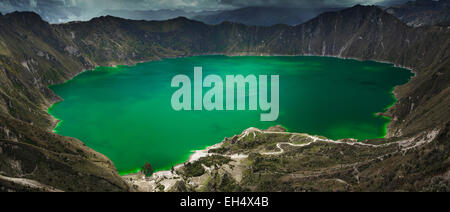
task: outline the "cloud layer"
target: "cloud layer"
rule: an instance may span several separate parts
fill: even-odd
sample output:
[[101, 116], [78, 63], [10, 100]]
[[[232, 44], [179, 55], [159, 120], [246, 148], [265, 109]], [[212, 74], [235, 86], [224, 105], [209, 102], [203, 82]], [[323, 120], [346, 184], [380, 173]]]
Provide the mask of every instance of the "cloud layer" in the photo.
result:
[[268, 6], [291, 7], [318, 7], [351, 6], [357, 4], [381, 4], [393, 1], [403, 1], [401, 0], [0, 0], [0, 12], [5, 13], [16, 11], [35, 11], [48, 20], [54, 22], [58, 22], [66, 20], [79, 19], [83, 20], [94, 17], [105, 10], [114, 9], [137, 10], [179, 9], [190, 11], [230, 9], [251, 6]]

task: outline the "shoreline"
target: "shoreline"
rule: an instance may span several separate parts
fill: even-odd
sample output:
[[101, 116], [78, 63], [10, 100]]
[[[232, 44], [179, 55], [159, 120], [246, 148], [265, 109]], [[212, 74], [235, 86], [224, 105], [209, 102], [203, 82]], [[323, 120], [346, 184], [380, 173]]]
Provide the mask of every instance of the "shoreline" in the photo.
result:
[[[158, 58], [154, 59], [139, 61], [129, 62], [121, 64], [116, 62], [112, 62], [105, 66], [95, 64], [93, 69], [84, 69], [70, 77], [71, 78], [61, 83], [53, 84], [47, 86], [59, 100], [49, 101], [51, 105], [47, 105], [43, 108], [50, 117], [51, 124], [49, 128], [49, 132], [57, 134], [55, 130], [63, 121], [52, 115], [49, 111], [53, 106], [65, 100], [51, 90], [51, 86], [64, 84], [69, 82], [78, 76], [88, 71], [93, 71], [100, 67], [107, 67], [116, 68], [119, 66], [125, 66], [129, 67], [136, 66], [139, 64], [157, 61], [161, 61], [165, 59], [172, 59], [203, 56], [216, 56], [239, 57], [251, 56], [260, 57], [303, 57], [320, 57], [335, 58], [347, 60], [353, 60], [362, 62], [369, 61], [392, 65], [395, 67], [402, 68], [408, 70], [414, 74], [405, 84], [395, 86], [391, 93], [395, 97], [395, 102], [391, 105], [387, 107], [385, 112], [379, 112], [380, 116], [389, 120], [385, 127], [385, 132], [384, 139], [392, 137], [389, 134], [389, 126], [391, 125], [393, 117], [388, 114], [390, 110], [394, 108], [398, 102], [398, 94], [396, 91], [399, 86], [404, 86], [410, 83], [418, 74], [413, 68], [400, 65], [387, 61], [374, 60], [339, 56], [333, 55], [325, 55], [303, 54], [292, 55], [286, 54], [273, 54], [249, 52], [231, 53], [222, 53], [214, 52], [208, 53], [197, 54]], [[209, 155], [208, 151], [212, 149], [220, 147], [223, 143], [223, 140], [222, 142], [206, 147], [202, 150], [192, 150], [190, 155], [187, 160], [183, 163], [178, 164], [173, 167], [176, 169], [182, 167], [186, 163], [193, 162]], [[136, 172], [122, 175], [117, 171], [117, 173], [122, 177], [139, 175], [140, 169]], [[154, 173], [154, 174], [161, 173], [170, 172], [170, 170], [162, 170]]]

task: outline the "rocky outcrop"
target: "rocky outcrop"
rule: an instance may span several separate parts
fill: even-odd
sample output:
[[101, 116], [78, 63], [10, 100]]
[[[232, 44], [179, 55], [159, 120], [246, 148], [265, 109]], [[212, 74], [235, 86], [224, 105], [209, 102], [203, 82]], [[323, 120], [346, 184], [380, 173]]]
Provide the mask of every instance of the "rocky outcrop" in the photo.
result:
[[433, 25], [441, 23], [450, 21], [450, 0], [418, 0], [416, 1], [408, 1], [407, 3], [387, 8], [386, 12], [395, 16], [410, 26], [417, 27], [429, 25]]

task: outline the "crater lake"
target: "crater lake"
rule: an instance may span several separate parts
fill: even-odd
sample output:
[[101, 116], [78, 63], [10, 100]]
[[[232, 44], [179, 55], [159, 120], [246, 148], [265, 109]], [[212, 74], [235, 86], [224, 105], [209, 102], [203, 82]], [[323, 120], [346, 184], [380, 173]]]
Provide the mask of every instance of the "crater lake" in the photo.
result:
[[[54, 131], [60, 135], [74, 137], [81, 140], [88, 146], [105, 155], [113, 161], [121, 175], [136, 172], [148, 161], [155, 170], [168, 170], [172, 167], [187, 160], [192, 152], [220, 142], [225, 138], [238, 134], [250, 127], [265, 129], [277, 125], [281, 125], [290, 131], [323, 136], [333, 139], [352, 138], [361, 140], [384, 137], [389, 119], [375, 114], [385, 111], [396, 102], [392, 92], [395, 86], [405, 84], [413, 75], [409, 70], [396, 67], [391, 64], [326, 57], [300, 56], [285, 57], [281, 56], [242, 56], [237, 57], [221, 56], [195, 56], [140, 63], [134, 66], [100, 67], [83, 73], [65, 83], [49, 87], [64, 100], [53, 105], [48, 112], [60, 121]], [[215, 74], [223, 77], [227, 75], [279, 75], [279, 118], [272, 122], [260, 122], [261, 111], [239, 110], [229, 111], [175, 111], [171, 105], [171, 96], [178, 89], [171, 87], [171, 80], [175, 75], [182, 74], [193, 77], [194, 67], [203, 67], [203, 75]], [[209, 89], [203, 89], [204, 93]]]

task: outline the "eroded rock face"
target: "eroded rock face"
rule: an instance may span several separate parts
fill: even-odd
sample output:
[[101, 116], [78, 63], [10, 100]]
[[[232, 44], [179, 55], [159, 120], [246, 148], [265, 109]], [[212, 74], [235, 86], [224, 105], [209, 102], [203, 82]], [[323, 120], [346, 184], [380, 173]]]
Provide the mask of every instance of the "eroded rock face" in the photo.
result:
[[404, 4], [399, 5], [388, 8], [386, 12], [395, 16], [404, 22], [408, 25], [414, 27], [419, 27], [429, 25], [433, 25], [450, 21], [450, 2], [447, 0], [440, 0], [436, 1], [430, 0], [418, 0], [416, 1], [410, 1]]
[[77, 56], [77, 57], [81, 56], [80, 52], [79, 52], [78, 48], [77, 48], [73, 46], [67, 46], [63, 49], [71, 55], [73, 56]]

